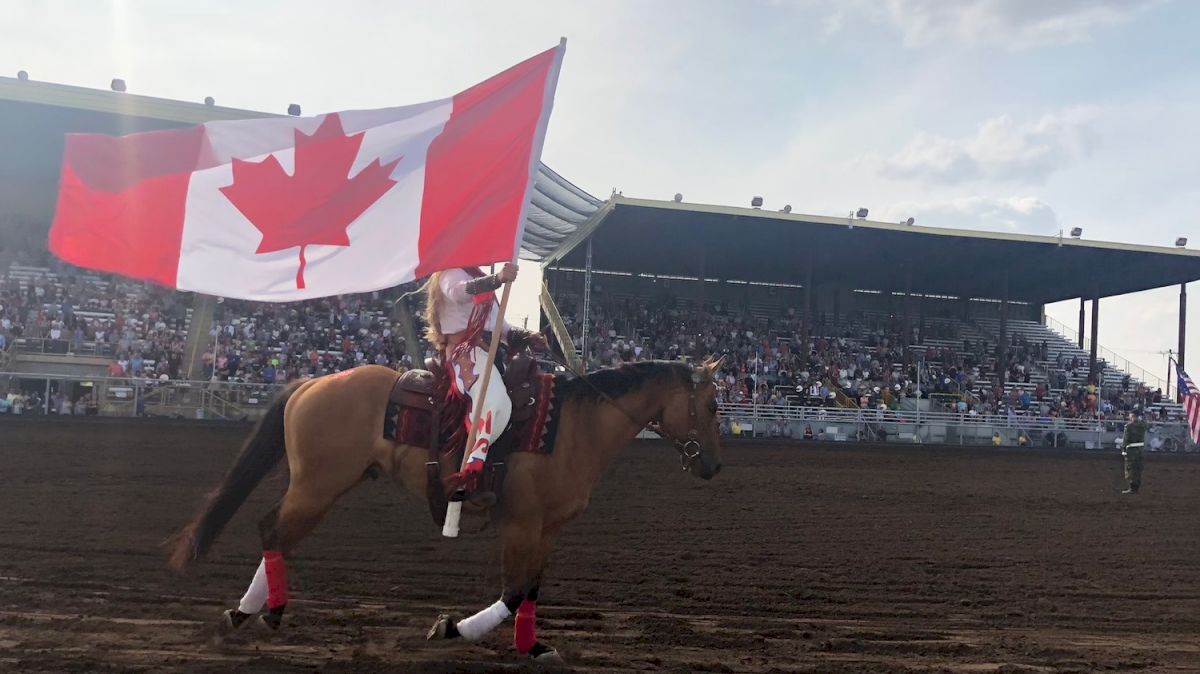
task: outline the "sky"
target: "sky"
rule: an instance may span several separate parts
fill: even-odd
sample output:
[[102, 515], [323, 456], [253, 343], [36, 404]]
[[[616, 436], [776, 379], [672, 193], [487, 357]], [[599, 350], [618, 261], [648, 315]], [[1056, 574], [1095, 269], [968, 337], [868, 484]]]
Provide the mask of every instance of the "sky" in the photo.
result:
[[[770, 209], [789, 204], [799, 213], [841, 215], [862, 205], [876, 220], [913, 218], [922, 225], [1047, 234], [1082, 226], [1085, 238], [1167, 246], [1182, 235], [1200, 246], [1200, 41], [1200, 2], [1157, 0], [756, 0], [427, 1], [79, 2], [8, 0], [0, 6], [0, 74], [26, 69], [34, 80], [100, 87], [121, 76], [132, 93], [196, 101], [212, 95], [219, 105], [278, 112], [298, 102], [306, 113], [400, 105], [446, 97], [566, 38], [568, 44], [543, 160], [563, 176], [602, 199], [616, 189], [627, 196], [668, 199], [678, 191], [690, 202], [743, 205], [758, 194]], [[1101, 345], [1166, 378], [1165, 350], [1176, 348], [1177, 287], [1101, 301]], [[527, 265], [516, 293], [514, 323], [536, 310], [536, 272]], [[1048, 315], [1074, 327], [1079, 304], [1070, 301], [1048, 307]], [[1192, 318], [1188, 350], [1200, 364], [1200, 323]]]

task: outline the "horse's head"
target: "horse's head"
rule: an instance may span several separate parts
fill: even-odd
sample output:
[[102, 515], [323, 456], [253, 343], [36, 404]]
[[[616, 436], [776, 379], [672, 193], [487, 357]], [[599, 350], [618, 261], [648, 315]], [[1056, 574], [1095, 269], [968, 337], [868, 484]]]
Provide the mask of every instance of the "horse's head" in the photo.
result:
[[702, 364], [691, 368], [690, 380], [677, 390], [666, 403], [663, 414], [661, 428], [674, 441], [682, 459], [684, 469], [692, 474], [707, 480], [713, 478], [721, 469], [716, 380], [716, 374], [720, 366], [720, 360], [709, 359]]

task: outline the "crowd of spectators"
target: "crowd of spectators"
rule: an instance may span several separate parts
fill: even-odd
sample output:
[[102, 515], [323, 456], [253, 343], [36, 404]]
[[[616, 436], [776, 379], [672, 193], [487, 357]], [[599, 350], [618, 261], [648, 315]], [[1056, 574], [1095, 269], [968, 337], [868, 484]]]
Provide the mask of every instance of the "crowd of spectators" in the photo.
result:
[[[1127, 376], [1119, 389], [1071, 383], [1087, 364], [1077, 357], [1052, 362], [1047, 341], [1033, 342], [1014, 334], [1008, 346], [1006, 380], [1020, 385], [1001, 389], [995, 369], [999, 344], [980, 337], [968, 338], [955, 321], [930, 320], [923, 327], [923, 335], [913, 326], [909, 343], [917, 346], [905, 352], [903, 323], [894, 315], [851, 313], [835, 325], [827, 315], [817, 313], [807, 343], [803, 322], [794, 308], [758, 312], [717, 304], [708, 305], [703, 315], [675, 299], [606, 298], [591, 304], [587, 352], [593, 367], [650, 359], [697, 359], [712, 355], [724, 356], [719, 374], [719, 401], [765, 405], [856, 406], [866, 409], [897, 409], [907, 397], [937, 398], [946, 410], [970, 416], [991, 415], [1105, 420], [1124, 416], [1134, 408], [1148, 409], [1162, 401], [1162, 394], [1131, 383]], [[559, 306], [573, 334], [580, 334], [578, 297], [566, 297]]]
[[[905, 335], [902, 320], [885, 314], [853, 313], [834, 319], [819, 311], [808, 330], [797, 308], [757, 309], [711, 302], [699, 313], [694, 305], [677, 299], [632, 299], [599, 294], [590, 311], [588, 354], [592, 368], [650, 359], [675, 360], [722, 356], [718, 389], [721, 402], [767, 405], [852, 406], [868, 409], [896, 409], [908, 398], [933, 396], [962, 414], [1106, 419], [1161, 402], [1162, 396], [1126, 379], [1118, 391], [1073, 383], [1087, 363], [1065, 354], [1051, 363], [1049, 344], [1014, 335], [1008, 346], [1007, 380], [1025, 386], [995, 387], [997, 345], [977, 335], [972, 339], [955, 320], [929, 320]], [[0, 276], [0, 355], [20, 338], [63, 353], [92, 353], [111, 357], [110, 376], [176, 380], [184, 376], [191, 296], [140, 283], [99, 276], [51, 260], [16, 255], [18, 265], [41, 264], [46, 271]], [[396, 302], [404, 302], [403, 312], [419, 313], [419, 299], [404, 289], [283, 304], [225, 300], [217, 305], [202, 357], [202, 379], [276, 385], [370, 363], [401, 369], [413, 366], [406, 338], [394, 320]], [[560, 298], [560, 308], [571, 334], [581, 335], [579, 297]], [[421, 353], [429, 354], [418, 321], [413, 322]]]
[[119, 375], [179, 378], [186, 333], [186, 304], [181, 294], [140, 283], [104, 278], [65, 265], [52, 263], [47, 272], [19, 276], [8, 274], [0, 278], [0, 347], [7, 349], [18, 339], [24, 339], [32, 349], [53, 353], [88, 353], [110, 357], [121, 366]]
[[412, 360], [407, 351], [407, 340], [391, 319], [396, 301], [405, 302], [405, 311], [415, 308], [404, 295], [411, 287], [384, 292], [334, 297], [295, 303], [277, 304], [229, 300], [220, 303], [214, 314], [214, 325], [210, 332], [210, 346], [203, 355], [204, 379], [272, 384], [331, 373], [364, 364], [377, 364], [399, 369], [411, 367]]

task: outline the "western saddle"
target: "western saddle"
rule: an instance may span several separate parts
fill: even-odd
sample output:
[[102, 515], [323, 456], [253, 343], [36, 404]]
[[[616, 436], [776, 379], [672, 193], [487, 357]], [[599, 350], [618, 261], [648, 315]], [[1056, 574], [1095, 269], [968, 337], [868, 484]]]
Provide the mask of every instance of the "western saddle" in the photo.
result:
[[[441, 358], [432, 358], [425, 361], [426, 369], [412, 369], [400, 375], [391, 391], [384, 435], [400, 444], [428, 448], [429, 456], [426, 464], [427, 480], [427, 496], [433, 521], [440, 526], [444, 522], [448, 498], [458, 487], [451, 478], [460, 468], [469, 428], [470, 400], [452, 392], [449, 372]], [[503, 479], [505, 458], [514, 450], [539, 451], [542, 429], [530, 428], [535, 421], [544, 428], [546, 413], [538, 414], [539, 402], [548, 393], [548, 375], [542, 375], [536, 359], [527, 348], [497, 359], [504, 385], [512, 402], [512, 413], [509, 425], [489, 450], [479, 490], [494, 492], [499, 498]]]

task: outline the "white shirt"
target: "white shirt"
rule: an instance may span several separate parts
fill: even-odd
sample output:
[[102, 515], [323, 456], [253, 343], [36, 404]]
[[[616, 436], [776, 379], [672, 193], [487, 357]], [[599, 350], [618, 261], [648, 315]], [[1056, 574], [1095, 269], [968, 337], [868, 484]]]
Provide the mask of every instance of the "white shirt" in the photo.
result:
[[[472, 312], [475, 306], [474, 297], [467, 292], [466, 285], [475, 278], [462, 269], [458, 268], [444, 271], [441, 276], [440, 288], [446, 299], [439, 314], [440, 331], [446, 336], [466, 330]], [[499, 303], [494, 301], [484, 328], [487, 332], [495, 329], [495, 317], [499, 314]], [[512, 326], [506, 325], [506, 330]]]

